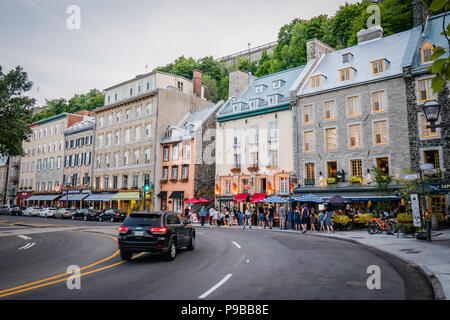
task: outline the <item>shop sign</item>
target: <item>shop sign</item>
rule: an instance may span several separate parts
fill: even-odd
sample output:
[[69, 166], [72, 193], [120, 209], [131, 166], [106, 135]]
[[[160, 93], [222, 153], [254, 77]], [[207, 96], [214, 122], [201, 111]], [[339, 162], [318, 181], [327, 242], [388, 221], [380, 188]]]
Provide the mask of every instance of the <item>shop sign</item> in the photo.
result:
[[408, 174], [404, 175], [404, 180], [416, 180], [420, 178], [420, 175], [416, 173], [412, 174]]

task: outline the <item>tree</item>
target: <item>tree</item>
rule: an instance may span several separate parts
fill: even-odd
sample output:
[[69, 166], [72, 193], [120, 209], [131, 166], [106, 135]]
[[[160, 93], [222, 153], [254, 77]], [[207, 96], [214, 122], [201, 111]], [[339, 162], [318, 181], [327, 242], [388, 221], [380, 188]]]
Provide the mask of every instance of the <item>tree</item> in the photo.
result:
[[28, 125], [32, 116], [32, 108], [35, 103], [35, 99], [24, 95], [27, 92], [32, 88], [33, 83], [29, 80], [26, 72], [24, 72], [22, 67], [18, 66], [5, 75], [0, 65], [0, 154], [7, 156], [18, 156], [23, 154], [22, 145], [22, 141], [27, 140], [28, 136], [32, 132]]

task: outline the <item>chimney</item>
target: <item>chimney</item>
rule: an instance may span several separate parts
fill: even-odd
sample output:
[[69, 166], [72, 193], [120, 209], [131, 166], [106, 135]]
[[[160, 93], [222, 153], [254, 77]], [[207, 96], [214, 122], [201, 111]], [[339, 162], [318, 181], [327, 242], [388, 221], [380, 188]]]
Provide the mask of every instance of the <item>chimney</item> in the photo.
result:
[[414, 27], [418, 26], [422, 26], [422, 31], [424, 27], [427, 20], [430, 15], [429, 11], [426, 7], [422, 0], [412, 0], [413, 23]]
[[193, 73], [193, 95], [200, 98], [202, 97], [202, 71], [198, 70], [194, 70]]
[[308, 63], [311, 59], [315, 59], [318, 60], [324, 54], [334, 51], [334, 48], [315, 38], [307, 40], [306, 46], [307, 54], [307, 59]]
[[236, 70], [229, 73], [229, 92], [228, 96], [231, 97], [237, 97], [245, 90], [249, 83], [250, 77], [249, 73], [240, 70]]
[[358, 32], [357, 35], [358, 44], [360, 44], [367, 41], [375, 39], [378, 39], [383, 37], [383, 28], [379, 25], [378, 25], [368, 29], [363, 29]]

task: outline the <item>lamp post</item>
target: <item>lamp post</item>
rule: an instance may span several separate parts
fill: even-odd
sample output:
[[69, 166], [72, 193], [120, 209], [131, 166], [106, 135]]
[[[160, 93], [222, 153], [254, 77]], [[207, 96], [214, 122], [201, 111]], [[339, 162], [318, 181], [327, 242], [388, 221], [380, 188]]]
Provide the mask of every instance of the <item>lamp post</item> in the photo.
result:
[[68, 182], [67, 181], [65, 185], [66, 187], [66, 208], [68, 208], [68, 198], [70, 183]]
[[441, 108], [441, 104], [436, 100], [428, 100], [430, 101], [426, 101], [423, 105], [423, 111], [427, 120], [427, 122], [430, 122], [430, 124], [425, 127], [431, 129], [440, 128], [446, 128], [450, 127], [450, 124], [448, 123], [434, 124], [438, 121]]
[[292, 201], [291, 203], [292, 195], [292, 191], [293, 191], [291, 187], [292, 182], [296, 180], [296, 176], [294, 172], [290, 172], [289, 175], [289, 211], [291, 219], [291, 229], [294, 229], [294, 222], [293, 224], [294, 218], [294, 214], [292, 208]]

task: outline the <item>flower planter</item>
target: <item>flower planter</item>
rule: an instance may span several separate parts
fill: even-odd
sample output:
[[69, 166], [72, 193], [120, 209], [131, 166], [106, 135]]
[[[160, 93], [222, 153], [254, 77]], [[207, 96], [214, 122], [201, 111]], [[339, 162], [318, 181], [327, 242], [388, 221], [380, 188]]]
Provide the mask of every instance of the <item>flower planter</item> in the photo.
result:
[[247, 170], [252, 173], [258, 172], [259, 171], [259, 167], [258, 167], [252, 166], [254, 167], [248, 167]]
[[241, 169], [239, 168], [232, 168], [230, 171], [232, 172], [230, 173], [237, 174], [241, 172]]

